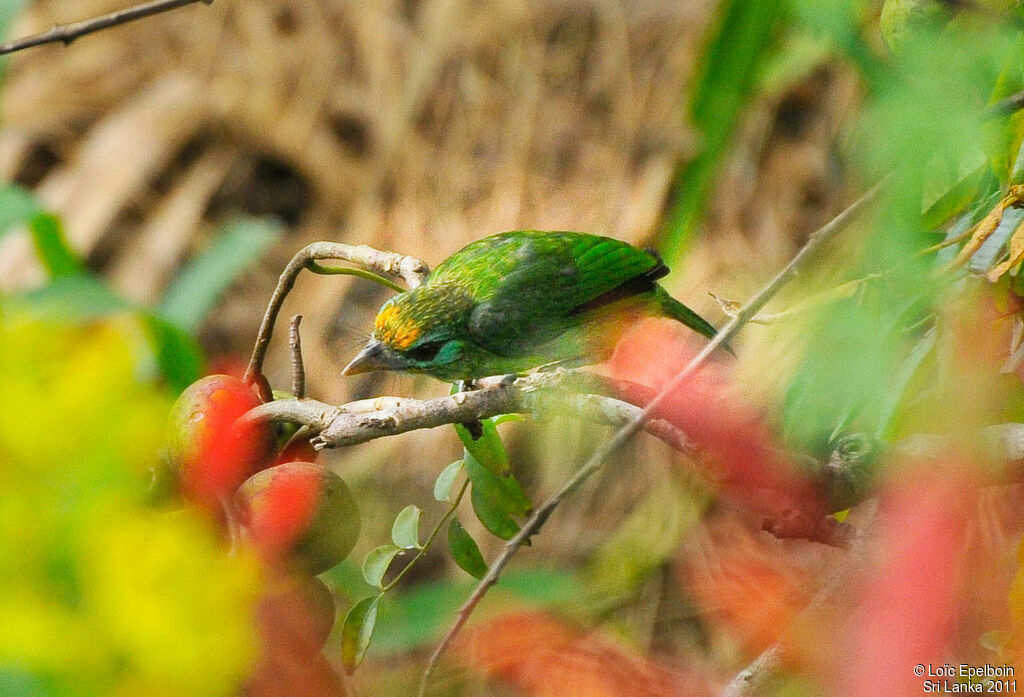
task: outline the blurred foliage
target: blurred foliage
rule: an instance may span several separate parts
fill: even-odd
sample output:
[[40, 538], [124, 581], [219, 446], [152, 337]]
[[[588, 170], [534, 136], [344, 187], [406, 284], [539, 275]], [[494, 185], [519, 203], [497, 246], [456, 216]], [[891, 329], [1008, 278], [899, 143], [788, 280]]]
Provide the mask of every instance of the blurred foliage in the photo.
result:
[[[192, 510], [171, 511], [160, 508], [153, 487], [172, 393], [197, 379], [204, 359], [192, 332], [219, 293], [250, 264], [260, 250], [238, 244], [241, 238], [256, 240], [269, 235], [258, 223], [238, 222], [224, 231], [218, 256], [206, 255], [202, 268], [183, 276], [162, 312], [140, 307], [117, 295], [68, 247], [59, 218], [45, 211], [30, 193], [14, 185], [0, 189], [0, 235], [25, 224], [49, 279], [37, 288], [0, 297], [0, 352], [5, 398], [0, 413], [0, 534], [6, 542], [0, 560], [0, 600], [0, 692], [6, 695], [233, 695], [249, 671], [256, 647], [254, 614], [260, 578], [254, 563], [243, 557], [229, 557], [211, 520]], [[225, 254], [223, 244], [243, 247]]]
[[27, 224], [38, 256], [50, 277], [48, 284], [9, 296], [8, 301], [19, 305], [21, 311], [39, 317], [74, 323], [91, 321], [112, 315], [130, 313], [136, 316], [148, 334], [154, 349], [154, 369], [176, 390], [184, 389], [202, 374], [204, 357], [194, 336], [217, 300], [229, 286], [243, 276], [279, 233], [279, 226], [271, 221], [253, 218], [238, 218], [224, 225], [210, 246], [187, 266], [175, 280], [157, 309], [140, 307], [109, 288], [101, 277], [89, 271], [67, 244], [59, 218], [44, 210], [31, 193], [14, 184], [0, 189], [0, 238], [19, 225]]
[[755, 93], [764, 59], [778, 30], [785, 4], [772, 0], [725, 0], [718, 9], [715, 26], [708, 36], [697, 67], [697, 75], [689, 99], [690, 115], [701, 139], [699, 153], [682, 168], [675, 187], [675, 199], [667, 216], [663, 252], [670, 267], [678, 260], [691, 240], [715, 181], [716, 176], [744, 110]]
[[237, 218], [225, 224], [211, 245], [193, 260], [176, 278], [169, 287], [160, 303], [159, 312], [167, 320], [184, 329], [195, 332], [224, 291], [248, 269], [280, 236], [281, 228], [279, 223], [253, 218]]
[[[833, 287], [804, 285], [802, 293], [820, 298], [806, 322], [787, 325], [801, 358], [786, 383], [781, 421], [788, 444], [822, 456], [844, 432], [858, 431], [891, 440], [907, 432], [907, 426], [921, 428], [922, 401], [949, 393], [934, 384], [964, 367], [936, 359], [936, 332], [948, 334], [947, 310], [964, 291], [964, 277], [947, 269], [949, 255], [925, 251], [934, 244], [967, 232], [987, 214], [997, 227], [1007, 209], [1006, 221], [969, 262], [971, 270], [997, 277], [1009, 273], [1011, 288], [1019, 269], [1021, 242], [1015, 238], [1015, 198], [994, 209], [1010, 185], [1018, 183], [1023, 123], [1017, 111], [992, 111], [999, 100], [1023, 89], [1021, 13], [1014, 2], [995, 8], [955, 8], [941, 2], [887, 1], [879, 16], [876, 3], [833, 0], [817, 3], [789, 3], [779, 17], [761, 17], [760, 34], [725, 28], [740, 4], [749, 18], [758, 14], [758, 2], [724, 4], [710, 46], [714, 47], [724, 31], [734, 52], [744, 50], [756, 35], [769, 67], [762, 79], [751, 81], [743, 102], [736, 100], [736, 75], [723, 68], [695, 83], [692, 102], [730, 103], [737, 114], [758, 90], [777, 90], [806, 70], [807, 60], [842, 60], [861, 76], [864, 99], [841, 144], [844, 166], [866, 183], [889, 176], [881, 204], [829, 272], [817, 274]], [[1014, 400], [998, 390], [991, 399], [1003, 402], [1004, 416], [1019, 415]], [[680, 244], [689, 227], [668, 227], [665, 236], [670, 245]], [[953, 418], [948, 413], [930, 425], [933, 429]], [[718, 53], [712, 49], [703, 56], [709, 65]], [[841, 286], [853, 292], [832, 293]]]
[[4, 540], [0, 555], [0, 682], [6, 695], [232, 695], [248, 670], [254, 646], [253, 608], [259, 579], [254, 565], [245, 558], [227, 556], [210, 522], [189, 511], [165, 511], [151, 506], [148, 488], [155, 468], [171, 396], [149, 378], [145, 366], [154, 359], [140, 322], [127, 313], [82, 327], [34, 319], [5, 303], [0, 306], [0, 365], [4, 365], [4, 399], [0, 407], [0, 535]]

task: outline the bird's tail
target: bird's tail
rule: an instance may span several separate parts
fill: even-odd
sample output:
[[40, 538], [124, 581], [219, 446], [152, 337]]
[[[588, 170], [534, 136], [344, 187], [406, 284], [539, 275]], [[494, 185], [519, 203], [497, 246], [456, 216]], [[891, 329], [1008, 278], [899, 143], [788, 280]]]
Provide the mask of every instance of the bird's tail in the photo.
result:
[[[670, 295], [659, 286], [656, 291], [661, 310], [667, 316], [678, 321], [697, 332], [710, 339], [717, 334], [716, 328], [696, 313]], [[722, 348], [733, 354], [732, 348], [725, 344]]]

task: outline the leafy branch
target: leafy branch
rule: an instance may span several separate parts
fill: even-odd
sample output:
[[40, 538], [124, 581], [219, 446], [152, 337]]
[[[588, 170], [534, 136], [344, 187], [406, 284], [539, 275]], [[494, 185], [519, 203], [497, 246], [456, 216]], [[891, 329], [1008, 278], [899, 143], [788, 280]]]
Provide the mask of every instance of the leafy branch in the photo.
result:
[[[342, 660], [347, 671], [352, 672], [362, 660], [371, 640], [376, 619], [376, 609], [382, 598], [400, 582], [431, 548], [440, 532], [456, 513], [471, 482], [467, 478], [443, 515], [423, 543], [419, 544], [419, 508], [410, 505], [397, 515], [392, 531], [393, 544], [383, 545], [370, 551], [364, 559], [363, 574], [367, 583], [380, 589], [376, 595], [365, 598], [354, 605], [346, 616], [342, 626]], [[402, 552], [409, 549], [417, 549], [416, 553], [402, 569], [386, 584], [383, 580], [393, 560]]]

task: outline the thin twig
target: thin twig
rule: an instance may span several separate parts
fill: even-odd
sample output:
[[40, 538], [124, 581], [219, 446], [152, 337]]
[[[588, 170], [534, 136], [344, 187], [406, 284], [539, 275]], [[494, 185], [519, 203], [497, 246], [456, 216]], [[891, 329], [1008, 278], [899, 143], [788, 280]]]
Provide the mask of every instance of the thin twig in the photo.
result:
[[429, 273], [429, 266], [421, 260], [411, 256], [377, 250], [364, 245], [356, 246], [332, 242], [323, 241], [311, 243], [294, 255], [283, 271], [266, 309], [244, 378], [247, 383], [256, 385], [265, 401], [270, 401], [270, 387], [261, 371], [277, 317], [285, 299], [295, 284], [298, 274], [304, 269], [322, 268], [315, 264], [316, 261], [329, 259], [347, 261], [367, 269], [403, 279], [407, 286], [412, 288], [421, 284]]
[[508, 541], [485, 575], [457, 613], [455, 621], [432, 654], [422, 675], [418, 695], [425, 696], [429, 679], [441, 656], [464, 625], [477, 605], [492, 585], [496, 583], [504, 568], [518, 549], [537, 533], [560, 502], [579, 487], [593, 474], [601, 468], [605, 460], [642, 429], [649, 418], [683, 383], [693, 375], [718, 348], [728, 343], [802, 267], [821, 247], [849, 224], [852, 219], [877, 198], [887, 185], [888, 177], [880, 182], [827, 224], [810, 235], [806, 243], [784, 268], [732, 318], [698, 354], [639, 412], [612, 435], [563, 486], [559, 491], [538, 507], [516, 535]]
[[301, 345], [301, 337], [299, 329], [303, 315], [297, 314], [292, 317], [289, 328], [289, 341], [292, 369], [292, 393], [295, 397], [300, 399], [304, 397], [305, 383], [305, 377]]
[[212, 4], [213, 0], [152, 0], [152, 1], [81, 21], [55, 26], [48, 31], [0, 44], [0, 55], [7, 54], [44, 44], [60, 42], [68, 45], [81, 36], [188, 5], [200, 2], [207, 5]]

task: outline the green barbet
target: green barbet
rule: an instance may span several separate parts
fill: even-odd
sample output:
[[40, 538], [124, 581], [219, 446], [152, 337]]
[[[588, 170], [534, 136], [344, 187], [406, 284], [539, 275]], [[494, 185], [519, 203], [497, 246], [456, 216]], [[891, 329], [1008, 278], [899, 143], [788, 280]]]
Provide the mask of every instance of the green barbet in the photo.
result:
[[675, 319], [710, 339], [716, 333], [713, 326], [667, 293], [655, 282], [670, 272], [657, 255], [611, 238], [576, 232], [528, 231], [503, 232], [471, 243], [442, 262], [419, 287], [398, 294], [385, 303], [376, 318], [373, 336], [342, 373], [349, 375], [378, 370], [396, 370], [427, 374], [448, 381], [516, 373], [554, 362], [581, 364], [599, 362], [609, 357], [624, 328], [644, 316], [663, 316]]

